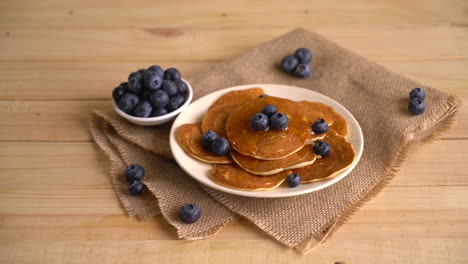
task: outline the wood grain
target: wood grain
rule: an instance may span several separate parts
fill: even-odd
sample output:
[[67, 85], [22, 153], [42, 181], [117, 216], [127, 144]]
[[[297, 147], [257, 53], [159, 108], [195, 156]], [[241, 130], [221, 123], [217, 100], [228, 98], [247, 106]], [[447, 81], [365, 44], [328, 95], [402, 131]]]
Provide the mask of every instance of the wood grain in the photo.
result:
[[[0, 31], [6, 31], [10, 32], [8, 36], [3, 35], [0, 39], [0, 48], [10, 51], [0, 53], [0, 61], [76, 61], [80, 62], [95, 61], [115, 62], [126, 61], [205, 61], [220, 60], [240, 53], [276, 37], [288, 32], [292, 28], [251, 28], [243, 29], [231, 28], [220, 30], [212, 29], [184, 28], [176, 36], [170, 37], [139, 28], [108, 28], [104, 29], [86, 28], [66, 28], [46, 29], [0, 27]], [[431, 27], [367, 27], [363, 28], [353, 27], [346, 30], [340, 29], [323, 27], [311, 29], [347, 48], [370, 58], [401, 59], [461, 59], [466, 60], [468, 56], [468, 38], [465, 28], [443, 25]]]
[[[187, 0], [160, 1], [148, 0], [135, 1], [115, 0], [91, 1], [24, 0], [0, 2], [0, 263], [306, 263], [468, 263], [468, 134], [468, 2], [463, 0], [394, 0], [320, 1], [316, 0], [240, 1], [227, 0], [194, 2]], [[458, 95], [465, 103], [452, 129], [433, 142], [413, 148], [394, 181], [374, 199], [368, 203], [326, 243], [303, 257], [275, 242], [246, 220], [229, 225], [213, 238], [201, 241], [179, 241], [171, 226], [160, 216], [141, 221], [126, 216], [115, 195], [108, 174], [108, 160], [91, 141], [87, 128], [87, 115], [91, 109], [110, 110], [110, 91], [134, 70], [154, 64], [178, 67], [187, 76], [247, 50], [289, 31], [298, 26], [313, 30], [343, 46], [406, 76]]]

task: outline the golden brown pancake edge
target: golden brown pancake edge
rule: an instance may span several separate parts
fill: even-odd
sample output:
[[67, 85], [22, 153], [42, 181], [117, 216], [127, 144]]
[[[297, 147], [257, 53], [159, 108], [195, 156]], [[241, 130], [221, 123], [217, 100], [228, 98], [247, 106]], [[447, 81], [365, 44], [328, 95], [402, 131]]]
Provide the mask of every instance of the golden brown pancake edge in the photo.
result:
[[240, 90], [236, 90], [228, 92], [219, 97], [209, 108], [210, 109], [214, 107], [222, 106], [226, 106], [235, 104], [240, 105], [252, 99], [258, 98], [260, 95], [265, 94], [264, 90], [261, 88], [257, 87], [253, 87], [253, 88], [244, 89]]
[[283, 159], [277, 160], [262, 160], [258, 159], [248, 156], [243, 155], [235, 151], [231, 151], [231, 156], [235, 163], [240, 167], [250, 173], [255, 175], [262, 176], [266, 176], [275, 174], [285, 170], [291, 169], [295, 169], [303, 167], [310, 165], [315, 161], [316, 157], [315, 153], [313, 151], [313, 145], [305, 145], [302, 149], [287, 157]]
[[230, 155], [222, 156], [218, 156], [203, 148], [201, 144], [201, 137], [202, 135], [201, 126], [199, 123], [195, 124], [184, 124], [179, 127], [176, 132], [176, 138], [179, 143], [187, 154], [196, 159], [203, 162], [210, 163], [215, 163], [222, 164], [231, 163], [232, 159]]
[[279, 186], [284, 182], [286, 178], [293, 170], [287, 170], [273, 175], [260, 177], [251, 174], [242, 169], [238, 165], [233, 163], [234, 164], [214, 164], [212, 169], [209, 175], [209, 178], [218, 184], [227, 187], [241, 190], [252, 191], [261, 191], [270, 190], [275, 188]]
[[324, 141], [328, 142], [332, 148], [329, 156], [323, 158], [319, 158], [311, 165], [294, 170], [301, 178], [301, 183], [310, 183], [320, 181], [331, 178], [337, 175], [342, 171], [345, 170], [351, 166], [356, 156], [353, 146], [344, 137], [337, 135], [330, 135], [325, 137]]

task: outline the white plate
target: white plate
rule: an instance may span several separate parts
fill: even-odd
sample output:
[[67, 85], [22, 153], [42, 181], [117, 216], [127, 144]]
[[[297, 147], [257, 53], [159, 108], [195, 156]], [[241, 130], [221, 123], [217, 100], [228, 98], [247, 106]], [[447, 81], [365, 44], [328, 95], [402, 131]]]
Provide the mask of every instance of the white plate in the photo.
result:
[[[268, 84], [251, 84], [222, 89], [207, 95], [194, 102], [190, 105], [180, 114], [174, 122], [170, 134], [170, 145], [174, 158], [184, 171], [196, 180], [205, 185], [223, 192], [244, 196], [267, 198], [271, 198], [293, 196], [309, 193], [322, 189], [335, 183], [343, 178], [351, 172], [358, 162], [362, 154], [364, 142], [361, 128], [352, 114], [340, 104], [334, 100], [322, 94], [309, 90], [292, 86]], [[356, 152], [356, 158], [350, 167], [343, 171], [333, 178], [318, 182], [306, 184], [302, 184], [295, 188], [291, 188], [284, 184], [272, 190], [262, 191], [247, 191], [229, 188], [218, 184], [212, 181], [208, 176], [211, 169], [211, 164], [201, 162], [187, 155], [177, 141], [175, 135], [177, 128], [186, 123], [196, 123], [201, 122], [209, 106], [223, 94], [230, 91], [235, 90], [248, 89], [246, 88], [259, 87], [264, 89], [267, 94], [296, 101], [300, 101], [304, 100], [320, 102], [324, 103], [330, 106], [347, 120], [349, 129], [349, 135], [348, 140], [353, 146]]]

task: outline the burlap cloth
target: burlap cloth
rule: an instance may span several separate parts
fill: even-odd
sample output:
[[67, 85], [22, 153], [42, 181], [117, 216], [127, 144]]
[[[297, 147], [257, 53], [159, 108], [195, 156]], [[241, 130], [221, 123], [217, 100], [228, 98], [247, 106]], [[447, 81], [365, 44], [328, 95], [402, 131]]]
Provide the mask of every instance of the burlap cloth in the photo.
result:
[[[91, 132], [96, 142], [110, 158], [110, 173], [117, 195], [128, 214], [141, 218], [153, 216], [159, 213], [175, 228], [179, 237], [183, 239], [201, 239], [215, 235], [223, 226], [243, 216], [278, 241], [303, 253], [307, 252], [333, 232], [357, 209], [366, 201], [378, 193], [393, 177], [400, 166], [411, 143], [424, 141], [433, 138], [437, 133], [447, 129], [461, 103], [457, 97], [396, 74], [317, 35], [303, 29], [297, 29], [247, 52], [216, 65], [207, 71], [191, 76], [188, 80], [194, 88], [195, 99], [222, 88], [253, 83], [285, 84], [314, 90], [333, 98], [342, 104], [356, 117], [362, 128], [365, 144], [363, 155], [355, 169], [344, 179], [329, 187], [313, 193], [289, 198], [263, 199], [237, 196], [224, 193], [202, 186], [181, 170], [172, 158], [168, 142], [169, 124], [157, 127], [140, 127], [129, 123], [115, 114], [95, 111], [91, 117]], [[297, 47], [307, 47], [313, 52], [312, 66], [313, 75], [306, 79], [295, 78], [279, 71], [279, 63], [284, 56], [293, 53]], [[141, 164], [146, 170], [145, 184], [148, 189], [142, 196], [129, 196], [123, 173], [126, 166], [133, 163]], [[422, 87], [427, 93], [425, 114], [417, 116], [409, 114], [407, 108], [409, 91], [415, 87]], [[202, 209], [202, 217], [194, 224], [183, 224], [178, 217], [179, 207], [188, 202], [196, 202]]]

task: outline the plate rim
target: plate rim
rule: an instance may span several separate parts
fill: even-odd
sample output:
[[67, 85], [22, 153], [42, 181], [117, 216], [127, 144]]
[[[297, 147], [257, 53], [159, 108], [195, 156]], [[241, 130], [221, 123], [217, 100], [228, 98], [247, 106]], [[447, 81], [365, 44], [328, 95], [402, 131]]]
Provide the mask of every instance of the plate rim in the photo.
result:
[[[195, 100], [185, 109], [177, 117], [172, 124], [169, 136], [169, 140], [171, 152], [176, 162], [188, 175], [199, 183], [222, 192], [242, 196], [260, 198], [272, 198], [289, 197], [301, 195], [321, 190], [334, 184], [348, 175], [356, 167], [360, 160], [364, 149], [364, 139], [361, 126], [352, 113], [345, 107], [334, 99], [328, 96], [313, 90], [308, 89], [296, 86], [280, 84], [264, 84], [248, 84], [229, 87], [217, 90]], [[227, 186], [220, 185], [212, 181], [208, 183], [202, 181], [187, 168], [182, 163], [179, 156], [174, 153], [175, 144], [179, 145], [175, 136], [176, 126], [180, 118], [184, 116], [184, 112], [188, 111], [192, 105], [208, 96], [212, 96], [214, 94], [219, 94], [219, 96], [233, 90], [241, 90], [258, 87], [269, 90], [266, 86], [273, 86], [287, 88], [291, 88], [303, 90], [308, 93], [316, 94], [326, 98], [335, 104], [341, 107], [340, 111], [345, 111], [355, 124], [357, 129], [357, 136], [361, 143], [359, 148], [357, 151], [355, 145], [356, 156], [350, 167], [340, 172], [338, 176], [333, 177], [323, 184], [309, 189], [305, 189], [294, 192], [274, 193], [269, 193], [269, 191], [249, 191], [226, 187]], [[195, 159], [184, 152], [189, 158], [195, 160]], [[206, 111], [210, 107], [206, 106]], [[348, 118], [345, 119], [349, 122]]]

